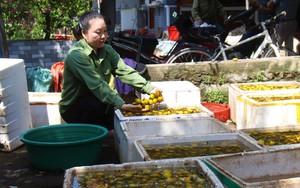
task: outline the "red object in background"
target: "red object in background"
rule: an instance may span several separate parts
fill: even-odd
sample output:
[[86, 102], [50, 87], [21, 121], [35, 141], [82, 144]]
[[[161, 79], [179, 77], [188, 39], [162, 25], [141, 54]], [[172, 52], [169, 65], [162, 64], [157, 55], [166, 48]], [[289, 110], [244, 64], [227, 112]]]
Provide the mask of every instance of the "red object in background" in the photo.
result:
[[179, 32], [176, 27], [177, 26], [169, 26], [167, 27], [169, 35], [169, 40], [176, 41], [179, 39]]
[[212, 112], [214, 113], [214, 117], [220, 121], [222, 122], [226, 122], [229, 118], [230, 120], [230, 109], [229, 105], [225, 104], [214, 103], [204, 102], [206, 103], [202, 103], [202, 105]]
[[59, 34], [55, 34], [54, 37], [54, 39], [59, 40], [70, 40], [71, 38], [70, 34], [69, 36], [68, 34], [66, 37], [63, 35]]

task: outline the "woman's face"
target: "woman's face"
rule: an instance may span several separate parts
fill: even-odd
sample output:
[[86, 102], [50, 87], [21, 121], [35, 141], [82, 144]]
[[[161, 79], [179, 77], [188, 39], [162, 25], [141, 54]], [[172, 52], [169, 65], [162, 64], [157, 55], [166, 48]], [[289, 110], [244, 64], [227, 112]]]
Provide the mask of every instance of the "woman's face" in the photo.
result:
[[89, 21], [90, 28], [86, 31], [83, 31], [82, 33], [84, 38], [89, 45], [96, 51], [100, 48], [104, 47], [105, 43], [106, 40], [108, 35], [106, 23], [105, 23], [104, 19], [100, 18], [94, 18]]

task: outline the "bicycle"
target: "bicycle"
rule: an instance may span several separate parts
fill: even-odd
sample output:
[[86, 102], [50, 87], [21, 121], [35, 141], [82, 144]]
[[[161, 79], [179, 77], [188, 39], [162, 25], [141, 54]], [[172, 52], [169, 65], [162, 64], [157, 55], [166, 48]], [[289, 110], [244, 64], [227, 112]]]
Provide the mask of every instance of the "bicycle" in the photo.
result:
[[148, 37], [119, 32], [115, 32], [110, 34], [108, 41], [108, 44], [112, 46], [122, 57], [127, 57], [133, 59], [137, 62], [145, 64], [169, 64], [174, 61], [182, 63], [183, 62], [197, 62], [206, 60], [207, 56], [211, 56], [209, 52], [203, 52], [206, 50], [201, 45], [184, 40], [186, 39], [181, 38], [175, 42], [168, 52], [163, 56], [157, 56], [153, 54], [155, 48], [159, 41], [154, 37]]
[[[223, 42], [220, 38], [221, 34], [216, 32], [213, 28], [198, 28], [198, 35], [206, 36], [208, 38], [213, 38], [218, 47], [211, 49], [202, 47], [203, 52], [197, 52], [198, 54], [202, 54], [207, 56], [201, 60], [208, 61], [226, 60], [234, 58], [243, 58], [242, 54], [240, 54], [238, 48], [244, 47], [251, 42], [255, 42], [258, 43], [258, 46], [254, 46], [253, 52], [249, 58], [252, 59], [261, 58], [272, 57], [293, 56], [298, 54], [291, 50], [284, 47], [279, 47], [278, 43], [272, 40], [272, 36], [276, 38], [276, 33], [274, 29], [274, 25], [279, 22], [280, 17], [285, 16], [285, 11], [253, 27], [260, 29], [258, 33], [248, 38], [241, 40], [235, 44], [229, 45]], [[242, 20], [248, 17], [255, 12], [255, 8], [244, 12], [230, 19], [232, 21], [238, 20]], [[183, 55], [187, 56], [190, 53], [184, 49], [180, 52], [170, 58], [174, 61], [170, 61], [167, 63], [179, 63], [175, 61]], [[271, 35], [269, 30], [273, 30], [273, 35]], [[247, 49], [248, 53], [252, 49]]]

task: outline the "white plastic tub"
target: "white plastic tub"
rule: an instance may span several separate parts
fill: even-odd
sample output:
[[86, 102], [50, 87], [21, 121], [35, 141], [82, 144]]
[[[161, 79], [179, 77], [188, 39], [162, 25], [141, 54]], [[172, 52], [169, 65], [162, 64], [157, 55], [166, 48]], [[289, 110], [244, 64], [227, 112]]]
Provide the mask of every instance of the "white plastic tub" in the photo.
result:
[[[114, 117], [114, 125], [115, 127], [119, 127], [121, 122], [126, 121], [149, 121], [156, 120], [158, 121], [171, 120], [190, 119], [206, 117], [214, 117], [214, 116], [213, 112], [212, 112], [202, 105], [195, 105], [191, 106], [184, 106], [187, 107], [191, 107], [199, 109], [200, 113], [185, 114], [181, 114], [161, 115], [153, 115], [133, 116], [127, 116], [129, 117], [124, 116], [120, 110], [118, 108], [115, 112]], [[167, 104], [163, 104], [158, 107], [161, 109], [166, 109], [170, 107], [179, 107], [175, 105], [177, 104], [173, 104], [165, 105]]]
[[167, 119], [163, 121], [154, 121], [156, 120], [148, 121], [125, 121], [121, 122], [120, 126], [116, 126], [114, 130], [115, 132], [115, 143], [116, 149], [119, 155], [120, 162], [134, 162], [133, 155], [134, 141], [138, 139], [144, 139], [154, 137], [179, 136], [197, 135], [218, 133], [233, 132], [229, 127], [217, 120], [213, 118], [195, 118], [193, 119], [183, 119], [173, 120]]
[[[233, 122], [236, 122], [237, 113], [236, 106], [237, 97], [241, 95], [254, 94], [274, 94], [279, 93], [277, 94], [284, 93], [282, 94], [295, 93], [300, 92], [300, 83], [295, 81], [281, 81], [279, 82], [261, 82], [247, 83], [229, 84], [229, 89], [228, 87], [229, 95], [230, 117]], [[251, 86], [255, 87], [263, 84], [267, 86], [293, 86], [297, 88], [293, 89], [285, 89], [277, 90], [279, 89], [267, 90], [256, 90], [246, 91], [239, 88], [239, 87], [243, 85], [247, 86]]]
[[[249, 135], [248, 134], [248, 133], [253, 132], [263, 133], [266, 132], [278, 132], [295, 131], [299, 132], [300, 130], [300, 125], [296, 125], [292, 126], [286, 126], [270, 127], [264, 128], [246, 129], [238, 131], [240, 132], [255, 142], [256, 142], [266, 149], [269, 150], [283, 149], [290, 148], [296, 148], [296, 147], [300, 148], [300, 143], [289, 144], [273, 145], [269, 145], [260, 143], [260, 142]], [[274, 137], [273, 136], [274, 140], [275, 140], [279, 139]], [[296, 138], [298, 142], [298, 140], [296, 137], [295, 140]]]
[[270, 127], [287, 126], [292, 125], [296, 125], [300, 124], [300, 99], [290, 100], [282, 100], [267, 102], [259, 102], [249, 97], [268, 97], [272, 95], [276, 97], [287, 96], [292, 96], [296, 94], [257, 94], [249, 95], [242, 95], [237, 97], [236, 106], [236, 130], [244, 129], [248, 129]]
[[[190, 167], [196, 170], [197, 173], [203, 174], [206, 180], [210, 183], [212, 187], [217, 188], [223, 188], [222, 184], [219, 180], [203, 162], [199, 160], [163, 160], [159, 161], [138, 162], [130, 163], [113, 165], [115, 164], [100, 165], [88, 166], [77, 167], [71, 168], [66, 170], [64, 178], [63, 188], [72, 188], [76, 187], [81, 188], [77, 177], [80, 175], [84, 175], [91, 172], [104, 173], [111, 173], [121, 171], [137, 171], [161, 169], [172, 169], [176, 170], [176, 168], [188, 168]], [[131, 182], [134, 183], [136, 182]]]
[[274, 150], [268, 151], [264, 150], [237, 154], [228, 156], [217, 156], [205, 159], [204, 160], [206, 161], [221, 174], [225, 176], [225, 179], [223, 176], [223, 184], [231, 183], [234, 182], [242, 187], [249, 188], [255, 188], [259, 187], [264, 188], [293, 188], [300, 187], [300, 180], [299, 176], [300, 172], [300, 148], [288, 148], [290, 149]]
[[[247, 147], [247, 151], [263, 150], [264, 148], [258, 145], [257, 142], [242, 134], [237, 132], [235, 133], [227, 133], [213, 134], [194, 136], [173, 136], [161, 138], [153, 138], [137, 140], [134, 143], [135, 147], [133, 152], [135, 161], [143, 161], [158, 160], [154, 158], [149, 154], [145, 148], [145, 146], [149, 146], [154, 148], [158, 146], [161, 147], [165, 147], [174, 145], [183, 144], [202, 143], [203, 147], [208, 146], [204, 144], [206, 144], [215, 142], [215, 146], [219, 146], [223, 143], [241, 144], [239, 145], [246, 149]], [[201, 156], [195, 156], [191, 158], [198, 157], [204, 158], [206, 157], [210, 157], [214, 155], [205, 155]], [[221, 155], [230, 155], [235, 153], [228, 153], [226, 154], [218, 154]], [[184, 158], [190, 158], [189, 156]], [[199, 147], [200, 149], [200, 144]]]

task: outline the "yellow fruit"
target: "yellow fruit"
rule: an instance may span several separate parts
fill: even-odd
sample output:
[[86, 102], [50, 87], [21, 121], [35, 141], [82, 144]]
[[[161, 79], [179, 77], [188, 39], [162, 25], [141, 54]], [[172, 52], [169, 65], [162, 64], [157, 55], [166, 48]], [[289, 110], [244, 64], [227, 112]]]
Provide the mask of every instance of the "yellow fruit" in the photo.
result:
[[160, 95], [157, 99], [158, 102], [162, 102], [163, 101], [163, 97], [161, 96]]
[[136, 105], [137, 104], [141, 104], [141, 99], [137, 98], [135, 100]]
[[148, 102], [150, 106], [151, 105], [153, 104], [153, 100], [151, 99], [150, 98]]
[[150, 94], [150, 99], [153, 99], [157, 96], [153, 93]]

